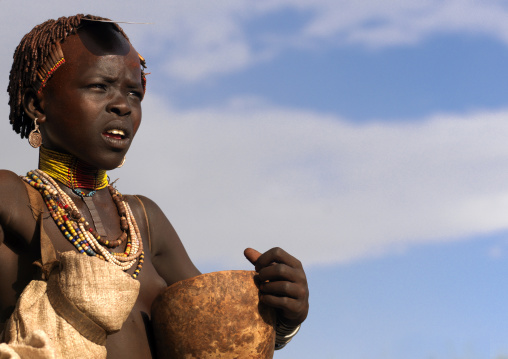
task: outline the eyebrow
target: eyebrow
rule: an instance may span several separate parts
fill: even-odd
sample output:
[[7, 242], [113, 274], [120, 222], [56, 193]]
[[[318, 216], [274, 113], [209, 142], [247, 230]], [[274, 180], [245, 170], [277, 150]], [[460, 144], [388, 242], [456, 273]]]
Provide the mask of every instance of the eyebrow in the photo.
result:
[[[95, 73], [90, 77], [92, 81], [98, 79], [109, 83], [113, 83], [117, 81], [119, 78], [119, 76], [112, 75], [108, 72], [104, 71], [105, 72], [99, 71]], [[142, 81], [140, 76], [139, 80], [139, 84], [135, 79], [132, 83], [127, 84], [129, 88], [136, 88], [140, 86], [142, 87]]]
[[99, 73], [95, 75], [94, 76], [94, 77], [98, 77], [107, 82], [115, 82], [117, 79], [118, 81], [118, 76], [114, 76], [107, 73], [101, 74], [103, 73]]

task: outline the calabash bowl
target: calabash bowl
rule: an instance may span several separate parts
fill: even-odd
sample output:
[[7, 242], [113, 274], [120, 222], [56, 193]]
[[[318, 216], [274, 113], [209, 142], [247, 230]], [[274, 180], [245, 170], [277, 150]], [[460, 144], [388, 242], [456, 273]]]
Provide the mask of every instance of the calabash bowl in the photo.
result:
[[273, 358], [275, 338], [275, 311], [259, 302], [258, 290], [254, 271], [222, 271], [204, 274], [178, 282], [168, 287], [157, 297], [152, 306], [151, 315], [157, 351], [157, 358], [191, 359], [223, 358], [221, 359], [244, 358], [268, 359]]

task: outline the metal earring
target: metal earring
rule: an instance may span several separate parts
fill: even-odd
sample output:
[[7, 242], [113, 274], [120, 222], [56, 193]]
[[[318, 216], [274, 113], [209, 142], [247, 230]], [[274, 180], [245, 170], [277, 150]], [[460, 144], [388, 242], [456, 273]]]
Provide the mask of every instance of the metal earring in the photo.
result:
[[34, 128], [30, 133], [28, 137], [28, 141], [30, 145], [34, 148], [37, 148], [41, 146], [42, 142], [42, 137], [39, 129], [39, 125], [37, 123], [38, 118], [36, 117], [34, 120]]
[[125, 155], [124, 158], [123, 158], [121, 163], [117, 166], [117, 168], [121, 168], [124, 164], [126, 160], [126, 159]]

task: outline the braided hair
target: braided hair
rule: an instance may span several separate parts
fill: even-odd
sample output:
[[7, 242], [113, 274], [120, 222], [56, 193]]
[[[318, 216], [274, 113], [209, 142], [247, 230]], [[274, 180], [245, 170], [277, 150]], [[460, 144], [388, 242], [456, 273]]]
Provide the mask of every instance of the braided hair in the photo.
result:
[[[51, 55], [52, 48], [55, 44], [76, 33], [83, 20], [98, 20], [111, 21], [108, 19], [97, 16], [78, 14], [78, 15], [67, 17], [61, 17], [56, 20], [51, 19], [35, 27], [23, 37], [14, 54], [12, 67], [10, 72], [8, 89], [10, 110], [9, 119], [15, 132], [20, 134], [21, 138], [26, 138], [34, 127], [33, 121], [26, 115], [23, 106], [23, 97], [26, 90], [33, 87], [37, 82], [37, 72], [46, 62]], [[111, 24], [129, 41], [128, 37], [116, 23]], [[145, 60], [140, 56], [140, 63], [143, 69], [145, 68]], [[143, 85], [146, 77], [142, 70]]]

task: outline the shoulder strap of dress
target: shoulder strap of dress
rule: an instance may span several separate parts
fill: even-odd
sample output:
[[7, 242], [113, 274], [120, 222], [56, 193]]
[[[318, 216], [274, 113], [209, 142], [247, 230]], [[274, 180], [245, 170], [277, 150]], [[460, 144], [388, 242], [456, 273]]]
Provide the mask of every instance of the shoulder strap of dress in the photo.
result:
[[139, 202], [143, 211], [146, 223], [147, 230], [148, 236], [147, 240], [148, 242], [150, 253], [151, 251], [151, 242], [150, 231], [149, 220], [146, 211], [145, 207], [141, 199], [136, 195], [133, 196], [139, 201]]
[[33, 216], [35, 220], [38, 220], [40, 214], [44, 212], [44, 209], [45, 205], [42, 198], [41, 194], [38, 191], [23, 180], [21, 180], [25, 186], [29, 200], [30, 206]]
[[33, 263], [41, 268], [43, 280], [47, 280], [51, 271], [58, 263], [56, 252], [52, 243], [45, 231], [43, 226], [44, 204], [41, 194], [35, 189], [23, 180], [25, 185], [29, 199], [31, 210], [35, 220], [37, 220], [39, 228], [39, 233], [41, 249], [41, 259]]

